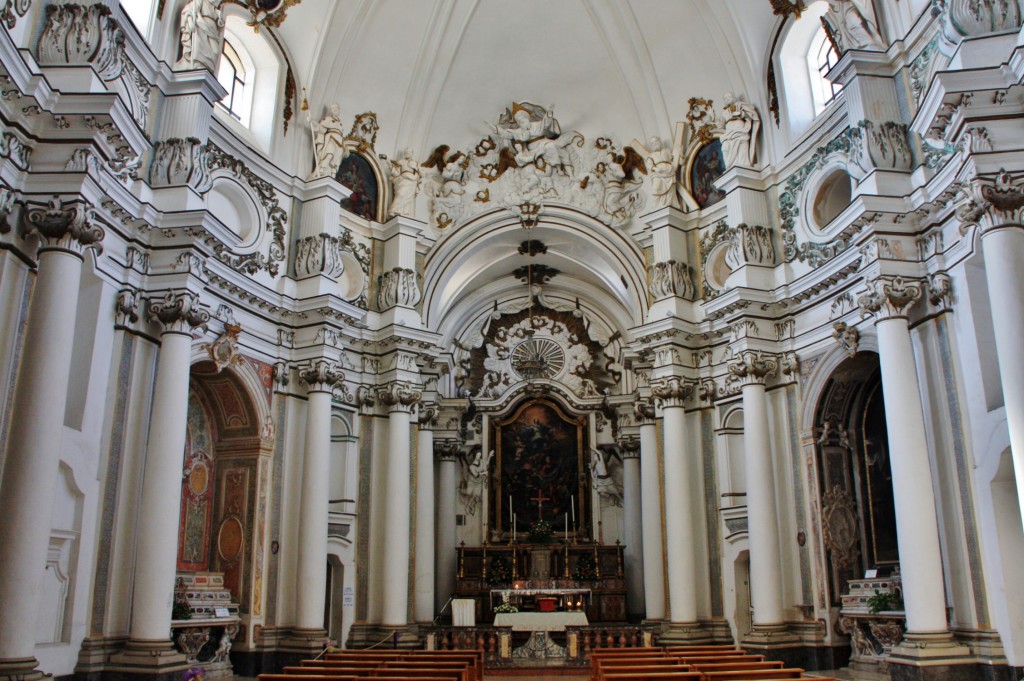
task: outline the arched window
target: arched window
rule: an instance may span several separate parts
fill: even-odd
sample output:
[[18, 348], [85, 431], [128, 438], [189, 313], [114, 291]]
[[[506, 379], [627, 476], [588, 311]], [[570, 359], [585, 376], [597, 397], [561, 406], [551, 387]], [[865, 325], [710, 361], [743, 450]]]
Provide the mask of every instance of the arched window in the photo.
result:
[[829, 81], [827, 75], [840, 58], [822, 26], [814, 36], [807, 54], [807, 63], [814, 106], [815, 115], [820, 114], [842, 89], [842, 84]]
[[222, 54], [218, 69], [218, 80], [228, 93], [224, 97], [219, 104], [226, 109], [230, 115], [248, 128], [251, 109], [251, 88], [247, 88], [247, 70], [237, 50], [229, 40], [224, 40]]

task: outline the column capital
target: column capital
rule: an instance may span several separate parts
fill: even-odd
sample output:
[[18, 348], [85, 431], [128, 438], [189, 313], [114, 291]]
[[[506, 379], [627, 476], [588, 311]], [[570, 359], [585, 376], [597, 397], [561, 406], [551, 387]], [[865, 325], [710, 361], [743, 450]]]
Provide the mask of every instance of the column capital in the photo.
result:
[[186, 290], [170, 290], [165, 292], [162, 298], [154, 297], [148, 298], [146, 308], [147, 317], [162, 326], [162, 333], [176, 333], [190, 335], [193, 328], [205, 328], [211, 314], [201, 306], [199, 294]]
[[336, 385], [340, 384], [346, 379], [339, 363], [325, 359], [311, 360], [305, 365], [298, 367], [299, 380], [307, 384], [309, 393], [324, 392], [331, 393]]
[[394, 382], [376, 389], [376, 399], [386, 406], [388, 412], [403, 412], [410, 413], [422, 403], [422, 392], [416, 389], [412, 385], [400, 382]]
[[651, 398], [645, 398], [636, 394], [634, 404], [634, 415], [636, 420], [639, 425], [653, 425], [655, 421], [656, 415], [654, 403]]
[[929, 302], [938, 312], [942, 312], [951, 310], [954, 302], [953, 282], [951, 277], [945, 272], [937, 272], [929, 275], [927, 280], [928, 296]]
[[728, 364], [728, 371], [739, 380], [743, 386], [759, 384], [764, 385], [769, 377], [777, 376], [779, 365], [778, 358], [770, 353], [765, 353], [760, 350], [746, 350], [738, 353], [734, 360]]
[[86, 202], [79, 200], [65, 202], [56, 194], [47, 204], [28, 203], [24, 213], [22, 231], [23, 236], [36, 235], [39, 239], [39, 252], [50, 250], [62, 250], [81, 257], [88, 248], [101, 248], [100, 243], [105, 235], [105, 231], [92, 223], [93, 213], [92, 209]]
[[905, 278], [900, 276], [891, 276], [883, 275], [866, 282], [867, 290], [858, 297], [857, 302], [865, 316], [872, 315], [876, 317], [876, 322], [887, 319], [900, 318], [906, 318], [912, 305], [922, 297], [922, 287], [918, 280]]
[[962, 186], [956, 197], [956, 215], [961, 222], [961, 231], [972, 225], [978, 226], [984, 234], [993, 229], [1008, 226], [1020, 227], [1024, 222], [1024, 174], [1013, 175], [1002, 169], [992, 177], [986, 176], [973, 178]]
[[640, 439], [636, 436], [626, 436], [619, 439], [618, 443], [620, 448], [620, 453], [623, 460], [632, 459], [639, 459], [641, 454], [641, 444]]
[[676, 375], [652, 380], [652, 397], [664, 408], [683, 407], [685, 402], [691, 399], [694, 394], [694, 383]]
[[449, 438], [434, 441], [434, 454], [436, 459], [441, 462], [454, 462], [458, 460], [458, 457], [462, 450], [462, 444], [458, 439]]
[[418, 418], [418, 424], [421, 429], [431, 430], [438, 424], [439, 412], [439, 407], [435, 404], [431, 404], [421, 403], [419, 407]]

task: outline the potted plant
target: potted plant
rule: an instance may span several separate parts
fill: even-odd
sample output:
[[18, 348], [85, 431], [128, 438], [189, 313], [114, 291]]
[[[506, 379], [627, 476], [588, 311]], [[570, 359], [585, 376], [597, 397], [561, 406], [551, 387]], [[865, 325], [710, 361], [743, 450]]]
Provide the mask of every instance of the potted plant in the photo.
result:
[[527, 536], [529, 542], [533, 543], [542, 544], [550, 542], [553, 535], [553, 528], [546, 520], [539, 520], [530, 526]]

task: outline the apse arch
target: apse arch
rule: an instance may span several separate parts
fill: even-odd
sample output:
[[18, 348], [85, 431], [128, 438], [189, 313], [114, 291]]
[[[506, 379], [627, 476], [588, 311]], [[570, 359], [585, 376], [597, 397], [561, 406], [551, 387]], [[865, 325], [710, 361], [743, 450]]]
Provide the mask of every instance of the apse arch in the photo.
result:
[[[607, 316], [616, 320], [616, 327], [622, 330], [644, 323], [649, 306], [646, 294], [646, 272], [643, 253], [639, 246], [626, 235], [568, 206], [545, 205], [537, 225], [525, 230], [518, 217], [503, 209], [496, 209], [476, 217], [460, 227], [444, 234], [426, 258], [423, 289], [423, 318], [428, 327], [451, 317], [466, 319], [465, 308], [474, 311], [504, 292], [513, 291], [520, 297], [526, 294], [522, 284], [510, 278], [505, 286], [494, 285], [496, 268], [506, 261], [509, 271], [529, 261], [554, 261], [567, 267], [563, 281], [570, 280], [594, 299], [588, 302], [605, 310]], [[528, 258], [515, 249], [531, 239], [544, 243], [548, 252], [542, 257]], [[557, 284], [550, 286], [553, 292], [565, 287]]]

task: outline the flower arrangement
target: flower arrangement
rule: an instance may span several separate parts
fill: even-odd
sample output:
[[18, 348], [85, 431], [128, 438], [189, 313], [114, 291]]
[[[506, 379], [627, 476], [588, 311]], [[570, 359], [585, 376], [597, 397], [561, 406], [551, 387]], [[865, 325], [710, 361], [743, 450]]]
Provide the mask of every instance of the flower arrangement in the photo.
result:
[[904, 609], [903, 601], [900, 594], [892, 592], [881, 592], [876, 589], [874, 595], [868, 597], [866, 602], [871, 614], [875, 614], [884, 611], [899, 611]]
[[503, 584], [511, 581], [511, 571], [507, 559], [501, 555], [496, 555], [491, 560], [487, 574], [487, 581], [493, 584]]
[[509, 592], [505, 590], [502, 594], [502, 603], [494, 608], [494, 613], [498, 614], [501, 613], [515, 613], [519, 612], [517, 607], [509, 601]]
[[546, 520], [539, 520], [530, 526], [527, 536], [529, 542], [541, 544], [550, 542], [553, 533], [553, 528]]
[[578, 582], [593, 581], [597, 579], [596, 565], [593, 556], [588, 553], [580, 555], [577, 562], [575, 571], [573, 573], [573, 579]]
[[201, 666], [196, 666], [190, 668], [183, 673], [182, 681], [203, 681], [205, 673], [205, 668]]

